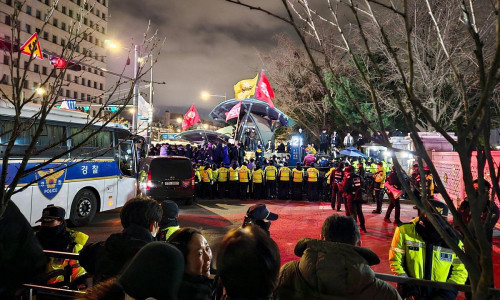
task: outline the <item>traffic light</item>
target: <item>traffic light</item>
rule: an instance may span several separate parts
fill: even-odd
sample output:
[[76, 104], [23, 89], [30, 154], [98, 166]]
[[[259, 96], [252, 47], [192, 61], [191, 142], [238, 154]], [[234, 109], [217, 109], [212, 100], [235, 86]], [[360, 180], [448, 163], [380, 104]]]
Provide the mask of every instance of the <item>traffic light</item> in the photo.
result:
[[76, 71], [81, 71], [82, 68], [81, 65], [80, 65], [73, 61], [68, 61], [60, 57], [55, 56], [51, 56], [50, 58], [50, 62], [55, 68], [60, 69], [66, 69]]
[[90, 108], [89, 106], [76, 106], [76, 110], [78, 110], [83, 112], [87, 112], [91, 109]]
[[114, 106], [105, 106], [104, 109], [105, 111], [116, 112], [118, 111], [118, 107]]

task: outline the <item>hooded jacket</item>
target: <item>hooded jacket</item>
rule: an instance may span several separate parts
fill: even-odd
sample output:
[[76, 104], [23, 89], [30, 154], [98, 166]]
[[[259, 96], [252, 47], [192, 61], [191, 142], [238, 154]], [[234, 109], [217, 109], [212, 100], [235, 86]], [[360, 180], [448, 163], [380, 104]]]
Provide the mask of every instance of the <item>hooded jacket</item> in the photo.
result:
[[300, 261], [290, 262], [282, 266], [279, 279], [278, 296], [280, 300], [299, 299], [334, 299], [338, 300], [345, 299], [353, 300], [380, 299], [388, 300], [393, 299], [401, 299], [396, 290], [386, 282], [377, 278], [369, 266], [380, 263], [378, 256], [372, 251], [368, 249], [347, 244], [305, 238], [300, 240], [295, 247], [295, 255], [301, 257]]

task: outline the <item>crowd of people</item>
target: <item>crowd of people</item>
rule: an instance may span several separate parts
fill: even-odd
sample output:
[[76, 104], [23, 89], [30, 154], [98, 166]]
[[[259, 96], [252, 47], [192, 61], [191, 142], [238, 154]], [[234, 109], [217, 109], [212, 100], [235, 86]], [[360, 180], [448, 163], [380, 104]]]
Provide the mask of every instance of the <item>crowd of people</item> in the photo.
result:
[[[389, 255], [390, 270], [396, 275], [464, 285], [468, 277], [467, 270], [433, 226], [428, 218], [435, 217], [440, 222], [447, 222], [448, 208], [441, 202], [434, 200], [434, 181], [429, 169], [414, 165], [407, 182], [415, 195], [420, 198], [423, 191], [434, 214], [429, 216], [419, 210], [416, 218], [405, 224], [400, 218], [400, 199], [402, 195], [402, 184], [394, 168], [381, 161], [358, 159], [328, 159], [315, 155], [316, 148], [310, 143], [304, 150], [307, 155], [293, 167], [288, 165], [289, 157], [264, 156], [265, 147], [256, 143], [255, 158], [247, 159], [244, 150], [253, 145], [250, 139], [247, 144], [232, 145], [223, 143], [196, 148], [165, 145], [150, 149], [150, 155], [182, 155], [192, 158], [194, 166], [197, 196], [202, 198], [267, 199], [322, 201], [329, 202], [334, 213], [323, 222], [320, 239], [303, 238], [295, 245], [295, 253], [300, 259], [281, 265], [279, 249], [271, 236], [271, 223], [279, 218], [262, 203], [250, 206], [241, 225], [226, 232], [214, 258], [208, 241], [198, 228], [181, 227], [178, 221], [180, 209], [175, 202], [167, 200], [160, 203], [149, 198], [137, 197], [128, 201], [120, 211], [121, 232], [112, 234], [104, 241], [87, 243], [88, 235], [67, 227], [64, 208], [50, 205], [43, 210], [39, 228], [35, 234], [12, 201], [0, 222], [0, 235], [9, 237], [9, 247], [1, 250], [0, 267], [12, 276], [1, 281], [0, 298], [14, 296], [21, 283], [31, 282], [58, 287], [87, 290], [82, 299], [223, 299], [227, 300], [248, 299], [438, 299], [451, 300], [456, 298], [457, 291], [398, 283], [397, 290], [386, 282], [376, 278], [370, 267], [381, 262], [376, 253], [360, 245], [361, 233], [367, 232], [362, 206], [369, 198], [377, 204], [373, 214], [381, 214], [384, 194], [388, 194], [389, 202], [383, 221], [396, 225]], [[498, 209], [494, 203], [487, 202], [482, 217], [490, 243], [494, 226], [498, 219]], [[41, 250], [79, 253], [78, 258], [45, 258]], [[458, 210], [465, 225], [470, 221], [470, 206], [466, 198]], [[16, 254], [28, 256], [25, 264], [18, 263]], [[88, 278], [92, 278], [95, 287], [87, 288]], [[18, 264], [24, 266], [26, 272], [17, 272]], [[490, 188], [489, 182], [484, 182], [486, 195]], [[319, 151], [328, 151], [321, 142]], [[458, 238], [452, 242], [463, 247]], [[393, 223], [390, 215], [395, 211]], [[345, 215], [337, 214], [345, 209]]]
[[[16, 235], [2, 259], [1, 265], [8, 274], [20, 263], [14, 259], [9, 266], [5, 261], [16, 254], [14, 247], [18, 247], [29, 262], [22, 276], [8, 280], [9, 286], [1, 285], [0, 294], [7, 299], [8, 293], [13, 294], [20, 283], [31, 282], [85, 290], [88, 276], [92, 278], [95, 286], [87, 290], [83, 299], [205, 299], [315, 299], [328, 297], [386, 299], [455, 299], [458, 292], [448, 289], [399, 284], [397, 290], [387, 283], [376, 278], [369, 266], [380, 263], [378, 256], [369, 249], [361, 247], [360, 238], [363, 224], [357, 225], [356, 216], [359, 212], [356, 206], [350, 206], [351, 212], [346, 215], [333, 214], [324, 221], [320, 239], [301, 238], [295, 247], [295, 254], [301, 259], [281, 265], [279, 249], [271, 237], [271, 223], [278, 219], [278, 215], [273, 213], [262, 203], [250, 206], [241, 226], [230, 230], [223, 238], [215, 259], [208, 242], [199, 229], [179, 226], [179, 209], [176, 203], [168, 200], [160, 203], [149, 198], [137, 197], [128, 201], [120, 211], [121, 232], [110, 235], [106, 240], [88, 244], [88, 235], [67, 227], [64, 208], [50, 205], [43, 210], [40, 229], [35, 233], [11, 201], [4, 216], [8, 220], [0, 231], [17, 227]], [[425, 213], [419, 211], [417, 218], [396, 227], [389, 254], [390, 267], [394, 274], [449, 283], [465, 284], [468, 276], [467, 270], [436, 230]], [[347, 203], [357, 196], [352, 190], [360, 181], [348, 165], [344, 169]], [[485, 222], [491, 242], [491, 234], [498, 217], [498, 207], [489, 202], [485, 208]], [[447, 222], [448, 208], [441, 202], [429, 198], [431, 209], [441, 222]], [[45, 250], [79, 253], [79, 258], [52, 258], [46, 261], [41, 248]], [[467, 204], [461, 205], [459, 211], [465, 223], [471, 218]], [[462, 248], [461, 241], [457, 238], [454, 242]], [[491, 186], [485, 184], [486, 194]], [[434, 254], [425, 255], [427, 251]]]

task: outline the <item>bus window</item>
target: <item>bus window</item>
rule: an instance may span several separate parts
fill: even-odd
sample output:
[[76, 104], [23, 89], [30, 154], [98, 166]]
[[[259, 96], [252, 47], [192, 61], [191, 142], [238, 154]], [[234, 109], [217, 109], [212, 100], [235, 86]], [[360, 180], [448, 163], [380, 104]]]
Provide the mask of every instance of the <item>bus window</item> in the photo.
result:
[[117, 154], [117, 160], [119, 164], [119, 167], [123, 174], [127, 176], [134, 176], [135, 174], [135, 163], [133, 147], [131, 142], [121, 142], [118, 147], [119, 147], [119, 150]]
[[[60, 145], [60, 146], [64, 146], [65, 144], [62, 140], [66, 138], [65, 127], [61, 126], [53, 125], [45, 125], [42, 133], [39, 138], [36, 145], [47, 146], [56, 141], [61, 141]], [[34, 129], [33, 132], [34, 134]]]

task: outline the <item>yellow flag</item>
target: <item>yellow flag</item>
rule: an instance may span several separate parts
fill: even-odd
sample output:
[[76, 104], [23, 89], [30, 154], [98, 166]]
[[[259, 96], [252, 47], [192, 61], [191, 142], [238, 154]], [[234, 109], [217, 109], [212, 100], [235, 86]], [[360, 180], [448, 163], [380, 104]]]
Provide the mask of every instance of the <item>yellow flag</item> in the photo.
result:
[[253, 79], [248, 79], [242, 80], [235, 84], [234, 87], [235, 95], [235, 99], [240, 100], [246, 99], [252, 97], [250, 96], [254, 95], [258, 77], [258, 73]]

